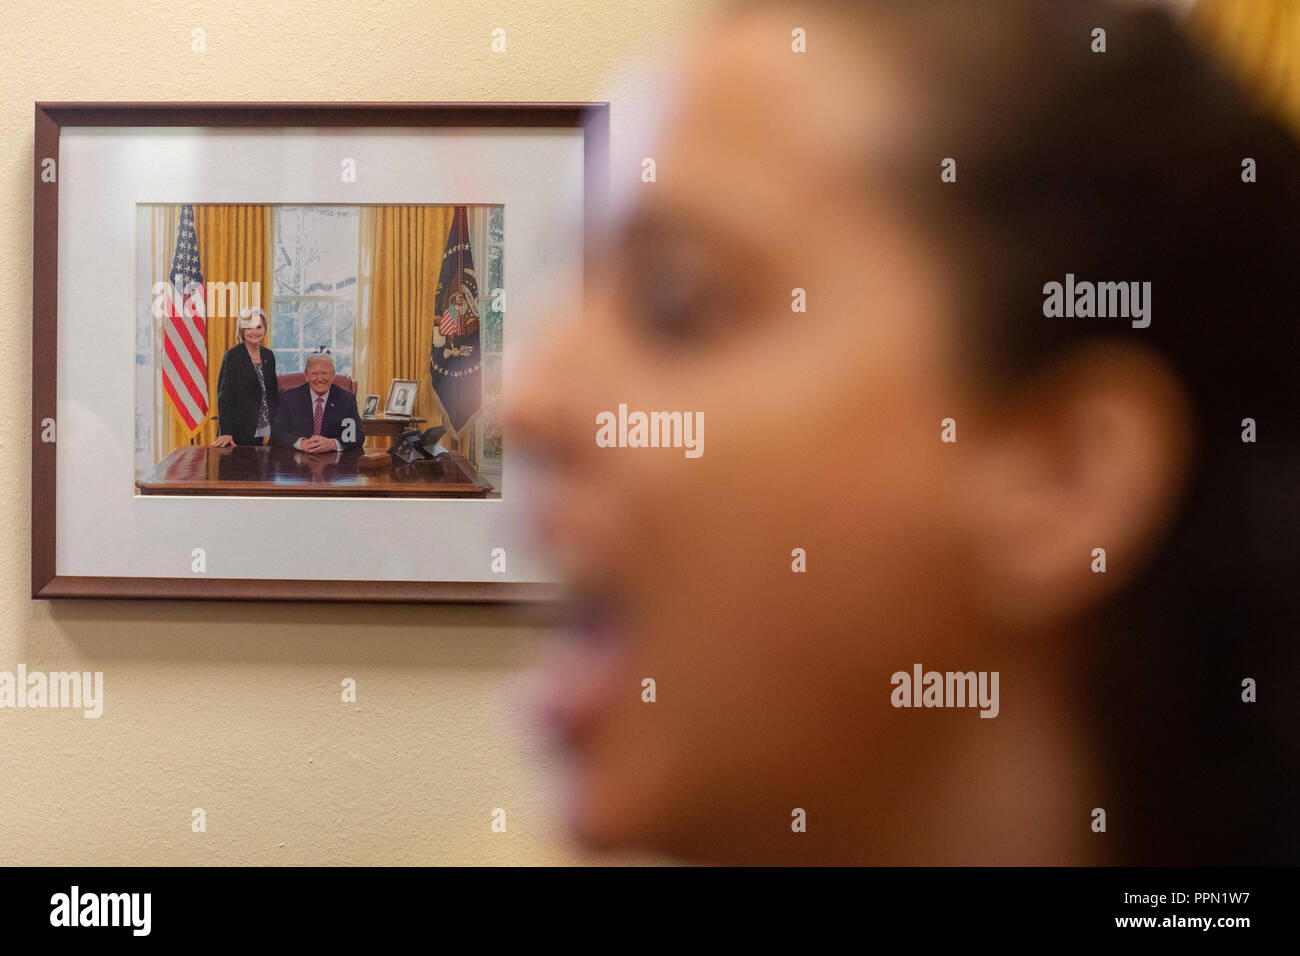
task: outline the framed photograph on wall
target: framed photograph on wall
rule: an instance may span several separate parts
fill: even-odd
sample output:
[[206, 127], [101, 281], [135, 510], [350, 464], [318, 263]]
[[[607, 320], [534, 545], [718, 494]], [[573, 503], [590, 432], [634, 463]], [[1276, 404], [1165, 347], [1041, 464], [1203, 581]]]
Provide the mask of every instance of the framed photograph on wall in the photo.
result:
[[[32, 596], [405, 601], [545, 601], [556, 593], [555, 574], [524, 534], [531, 476], [501, 428], [502, 395], [511, 368], [582, 256], [607, 192], [608, 104], [37, 103], [35, 112], [33, 315]], [[412, 429], [440, 438], [418, 463], [393, 453]]]

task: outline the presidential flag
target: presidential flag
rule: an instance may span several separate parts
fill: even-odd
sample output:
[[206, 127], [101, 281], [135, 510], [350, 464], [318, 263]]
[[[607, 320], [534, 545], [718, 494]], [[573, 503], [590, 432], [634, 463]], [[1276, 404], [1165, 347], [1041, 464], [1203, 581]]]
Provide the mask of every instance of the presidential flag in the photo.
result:
[[170, 275], [171, 288], [167, 296], [163, 327], [162, 382], [164, 391], [175, 413], [184, 424], [190, 437], [202, 426], [208, 411], [208, 380], [204, 287], [195, 231], [193, 205], [183, 205]]
[[467, 209], [457, 205], [445, 248], [434, 305], [437, 316], [430, 349], [430, 373], [432, 387], [450, 422], [452, 433], [459, 435], [479, 409], [482, 402], [478, 290], [469, 239]]

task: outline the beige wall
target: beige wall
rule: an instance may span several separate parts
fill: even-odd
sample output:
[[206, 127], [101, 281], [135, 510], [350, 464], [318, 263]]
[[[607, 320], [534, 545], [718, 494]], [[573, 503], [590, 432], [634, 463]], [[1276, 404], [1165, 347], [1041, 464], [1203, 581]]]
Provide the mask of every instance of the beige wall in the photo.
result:
[[[554, 769], [520, 707], [515, 684], [548, 635], [533, 613], [498, 609], [143, 602], [35, 602], [29, 598], [29, 534], [32, 103], [37, 100], [240, 100], [611, 101], [616, 175], [639, 172], [627, 145], [637, 114], [631, 95], [645, 84], [644, 61], [670, 67], [680, 52], [674, 37], [704, 5], [700, 0], [545, 2], [389, 0], [386, 4], [285, 0], [194, 5], [136, 0], [7, 0], [0, 21], [1, 216], [0, 241], [0, 395], [10, 412], [0, 434], [0, 489], [10, 517], [0, 528], [0, 670], [103, 670], [106, 708], [97, 721], [70, 710], [0, 710], [0, 864], [310, 864], [559, 863], [584, 860], [559, 829]], [[341, 705], [338, 684], [347, 675], [358, 680], [358, 704]], [[507, 809], [508, 833], [490, 833], [489, 811]], [[507, 29], [507, 53], [489, 52], [492, 28]], [[193, 807], [205, 808], [207, 833], [190, 832]], [[206, 30], [206, 53], [191, 53], [191, 30]]]

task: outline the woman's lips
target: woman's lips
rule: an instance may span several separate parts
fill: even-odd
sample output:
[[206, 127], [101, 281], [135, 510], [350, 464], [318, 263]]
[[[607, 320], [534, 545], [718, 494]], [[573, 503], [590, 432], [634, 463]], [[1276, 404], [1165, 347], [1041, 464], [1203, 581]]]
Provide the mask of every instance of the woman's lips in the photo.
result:
[[[543, 726], [561, 743], [575, 748], [592, 732], [601, 714], [617, 701], [620, 693], [639, 693], [639, 687], [621, 687], [618, 680], [627, 680], [627, 646], [619, 578], [615, 571], [619, 529], [627, 527], [616, 504], [603, 492], [607, 486], [594, 486], [571, 477], [567, 484], [542, 485], [534, 517], [536, 530], [570, 589], [567, 626], [551, 650], [550, 660], [534, 675], [539, 684], [538, 703]], [[573, 494], [580, 485], [584, 494]]]
[[[553, 650], [552, 658], [543, 668], [541, 676], [540, 710], [544, 726], [556, 737], [570, 745], [578, 743], [600, 714], [616, 697], [620, 689], [617, 682], [623, 670], [626, 649], [617, 632], [617, 627], [610, 615], [585, 604], [578, 611], [573, 625]], [[634, 693], [638, 688], [624, 688], [625, 693]]]

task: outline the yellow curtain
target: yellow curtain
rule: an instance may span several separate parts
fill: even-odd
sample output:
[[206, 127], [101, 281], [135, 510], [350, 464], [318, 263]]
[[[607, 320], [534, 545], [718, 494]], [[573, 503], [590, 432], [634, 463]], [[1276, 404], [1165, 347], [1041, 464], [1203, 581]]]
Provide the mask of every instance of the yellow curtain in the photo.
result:
[[[217, 315], [216, 301], [208, 302], [207, 338], [209, 411], [204, 423], [193, 436], [193, 444], [209, 444], [216, 439], [217, 385], [222, 357], [236, 341], [236, 319], [239, 309], [248, 306], [261, 306], [268, 314], [268, 347], [271, 342], [270, 312], [272, 253], [271, 207], [262, 205], [194, 205], [195, 225], [201, 266], [205, 283], [246, 283], [247, 302], [237, 295], [223, 317]], [[160, 457], [182, 445], [192, 443], [189, 431], [168, 405], [158, 450]], [[175, 234], [173, 229], [171, 240], [174, 249]]]
[[1264, 109], [1279, 119], [1296, 134], [1300, 136], [1300, 0], [1200, 0], [1193, 9], [1191, 23], [1194, 30], [1253, 94]]
[[[424, 419], [423, 429], [443, 424], [449, 429], [441, 444], [474, 460], [473, 425], [467, 427], [459, 441], [450, 432], [450, 423], [432, 389], [428, 372], [429, 350], [436, 321], [435, 302], [443, 252], [454, 214], [453, 206], [363, 206], [361, 210], [359, 279], [361, 302], [355, 364], [359, 397], [369, 394], [381, 395], [381, 412], [393, 378], [411, 379], [418, 383], [414, 415]], [[391, 439], [376, 439], [373, 447], [386, 449]]]

